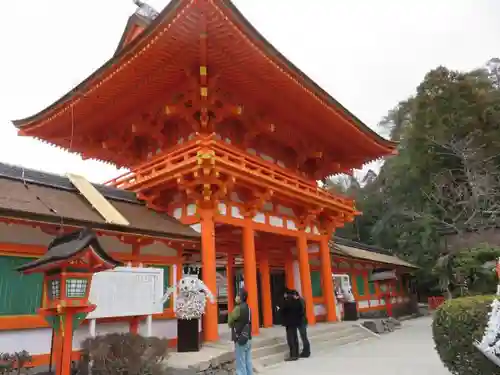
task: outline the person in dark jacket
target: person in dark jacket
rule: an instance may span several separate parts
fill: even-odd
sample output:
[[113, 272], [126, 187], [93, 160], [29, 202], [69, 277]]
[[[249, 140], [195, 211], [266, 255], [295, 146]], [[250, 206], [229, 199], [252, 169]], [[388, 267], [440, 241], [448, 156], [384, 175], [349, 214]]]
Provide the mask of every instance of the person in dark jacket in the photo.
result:
[[231, 329], [232, 340], [235, 346], [236, 375], [253, 375], [252, 355], [251, 346], [252, 337], [251, 334], [252, 329], [251, 322], [251, 311], [247, 303], [248, 293], [244, 290], [242, 290], [235, 300], [236, 305], [232, 312], [228, 315], [228, 324]]
[[298, 330], [304, 320], [303, 309], [300, 300], [295, 298], [292, 290], [286, 289], [284, 295], [284, 299], [281, 311], [283, 324], [286, 329], [286, 334], [287, 342], [290, 351], [289, 356], [286, 360], [289, 361], [296, 361], [299, 357], [299, 353]]
[[308, 358], [311, 354], [310, 343], [308, 339], [307, 332], [307, 326], [308, 322], [307, 321], [305, 301], [299, 294], [295, 289], [293, 292], [293, 298], [294, 298], [300, 301], [302, 308], [302, 316], [303, 314], [302, 324], [299, 326], [298, 330], [302, 343], [303, 348], [300, 354], [300, 358]]

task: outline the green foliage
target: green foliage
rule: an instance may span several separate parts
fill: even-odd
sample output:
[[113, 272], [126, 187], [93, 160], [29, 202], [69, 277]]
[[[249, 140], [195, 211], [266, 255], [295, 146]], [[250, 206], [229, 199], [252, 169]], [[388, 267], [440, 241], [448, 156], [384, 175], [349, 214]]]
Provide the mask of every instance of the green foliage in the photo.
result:
[[19, 351], [21, 352], [9, 353], [0, 353], [0, 375], [20, 375], [22, 371], [32, 360], [31, 355], [26, 351]]
[[[440, 273], [434, 266], [444, 256], [462, 249], [445, 249], [442, 242], [443, 232], [461, 236], [470, 231], [479, 232], [494, 225], [498, 225], [500, 193], [500, 78], [500, 59], [492, 59], [485, 68], [467, 72], [461, 72], [439, 67], [429, 72], [417, 88], [414, 95], [402, 101], [382, 120], [381, 125], [390, 135], [392, 139], [399, 142], [398, 155], [387, 159], [376, 177], [368, 179], [361, 186], [350, 183], [355, 189], [339, 189], [356, 197], [357, 207], [364, 214], [336, 232], [340, 236], [392, 250], [394, 254], [421, 267], [417, 274], [419, 289], [434, 293], [447, 288], [446, 277], [452, 279], [453, 269]], [[489, 282], [482, 278], [473, 282], [473, 289], [490, 291]], [[469, 264], [469, 271], [479, 269]], [[460, 272], [467, 271], [463, 266]]]
[[498, 367], [488, 360], [478, 349], [473, 346], [473, 342], [482, 338], [488, 318], [491, 307], [490, 307], [493, 297], [489, 296], [476, 296], [470, 297], [460, 298], [448, 301], [439, 308], [435, 315], [432, 328], [435, 345], [437, 351], [442, 361], [452, 374], [457, 375], [488, 375], [498, 374]]
[[321, 297], [323, 294], [322, 290], [321, 273], [320, 271], [311, 271], [311, 281], [312, 287], [313, 297]]
[[464, 250], [441, 257], [436, 264], [433, 271], [442, 281], [441, 283], [448, 287], [453, 294], [461, 296], [469, 294], [491, 294], [496, 291], [497, 281], [497, 276], [495, 270], [496, 261], [500, 256], [500, 248], [490, 246], [485, 244], [473, 248]]
[[92, 360], [92, 375], [160, 375], [164, 372], [162, 363], [167, 356], [168, 344], [167, 340], [154, 337], [144, 337], [137, 335], [128, 333], [124, 334], [114, 333], [87, 339], [82, 344], [82, 359], [79, 364], [79, 372], [83, 375], [87, 375], [89, 371], [89, 364]]

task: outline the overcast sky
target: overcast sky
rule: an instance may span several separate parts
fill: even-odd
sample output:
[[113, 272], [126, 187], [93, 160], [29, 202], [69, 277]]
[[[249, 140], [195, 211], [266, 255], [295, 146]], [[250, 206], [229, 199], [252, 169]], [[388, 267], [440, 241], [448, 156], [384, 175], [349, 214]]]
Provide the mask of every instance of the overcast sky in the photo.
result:
[[[378, 122], [392, 107], [412, 93], [427, 71], [439, 65], [455, 69], [468, 70], [483, 65], [490, 57], [500, 57], [500, 0], [234, 0], [235, 4], [257, 29], [279, 50], [307, 74], [368, 125], [375, 129]], [[95, 162], [83, 161], [78, 157], [31, 139], [18, 137], [10, 120], [29, 116], [46, 107], [76, 85], [106, 61], [113, 54], [128, 17], [135, 11], [133, 0], [49, 0], [16, 0], [10, 2], [0, 23], [0, 40], [3, 50], [0, 61], [0, 161], [58, 173], [72, 172], [82, 174], [92, 181], [104, 181], [116, 175], [117, 171], [112, 167]], [[149, 4], [161, 11], [169, 0], [150, 0]]]

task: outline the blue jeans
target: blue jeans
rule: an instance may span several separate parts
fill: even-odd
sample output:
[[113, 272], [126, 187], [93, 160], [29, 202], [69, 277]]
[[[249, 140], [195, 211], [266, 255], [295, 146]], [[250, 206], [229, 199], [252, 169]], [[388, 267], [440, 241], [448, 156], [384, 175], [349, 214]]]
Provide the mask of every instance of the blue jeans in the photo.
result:
[[239, 345], [235, 342], [235, 351], [236, 371], [236, 375], [253, 375], [252, 356], [251, 343], [251, 339], [244, 345]]

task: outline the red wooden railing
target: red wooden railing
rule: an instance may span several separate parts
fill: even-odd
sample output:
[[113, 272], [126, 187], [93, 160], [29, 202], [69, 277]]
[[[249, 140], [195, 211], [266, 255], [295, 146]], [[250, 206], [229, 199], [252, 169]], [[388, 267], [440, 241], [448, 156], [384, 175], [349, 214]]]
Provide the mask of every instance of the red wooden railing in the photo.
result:
[[183, 145], [178, 146], [167, 154], [159, 155], [146, 163], [135, 169], [106, 183], [108, 185], [124, 189], [135, 187], [148, 181], [168, 174], [174, 176], [175, 172], [187, 166], [193, 166], [197, 164], [197, 152], [204, 149], [214, 152], [214, 156], [220, 164], [232, 170], [233, 173], [243, 179], [247, 177], [253, 179], [258, 176], [270, 183], [279, 186], [285, 186], [299, 194], [319, 199], [325, 203], [333, 202], [338, 205], [343, 205], [345, 209], [351, 209], [353, 204], [352, 200], [345, 197], [334, 195], [328, 191], [317, 187], [314, 181], [310, 181], [277, 165], [249, 154], [244, 153], [233, 146], [222, 143], [210, 138], [194, 139]]

